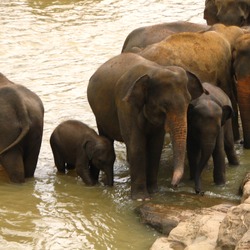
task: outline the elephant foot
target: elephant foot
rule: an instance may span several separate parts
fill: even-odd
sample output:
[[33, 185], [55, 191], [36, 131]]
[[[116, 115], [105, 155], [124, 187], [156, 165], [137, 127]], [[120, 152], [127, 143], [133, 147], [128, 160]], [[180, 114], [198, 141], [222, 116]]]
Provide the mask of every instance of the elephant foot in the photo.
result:
[[133, 200], [142, 201], [149, 201], [150, 199], [150, 197], [148, 193], [146, 192], [133, 192], [131, 193], [131, 197]]
[[195, 189], [195, 192], [197, 195], [204, 196], [205, 192], [200, 190], [201, 189]]
[[229, 160], [229, 164], [233, 166], [238, 166], [240, 164], [238, 159], [236, 158], [231, 159]]
[[147, 187], [149, 194], [153, 194], [158, 192], [159, 191], [158, 186], [159, 185], [155, 184], [153, 185], [148, 185]]

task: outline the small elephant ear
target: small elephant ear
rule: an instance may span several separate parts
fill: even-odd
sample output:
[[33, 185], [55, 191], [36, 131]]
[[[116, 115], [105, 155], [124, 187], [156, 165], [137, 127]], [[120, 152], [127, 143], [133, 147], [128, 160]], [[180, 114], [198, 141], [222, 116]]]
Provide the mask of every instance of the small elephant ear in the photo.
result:
[[203, 86], [201, 82], [198, 77], [194, 74], [188, 71], [186, 71], [188, 78], [188, 82], [187, 87], [192, 99], [192, 100], [197, 98], [203, 94], [204, 93], [208, 95], [209, 93]]
[[94, 151], [95, 146], [94, 143], [95, 142], [87, 141], [86, 141], [83, 145], [83, 147], [85, 150], [87, 156], [90, 161], [93, 157]]
[[137, 79], [128, 90], [124, 98], [123, 97], [123, 101], [134, 103], [134, 104], [139, 106], [144, 104], [146, 99], [148, 86], [150, 78], [147, 74], [145, 74]]
[[227, 120], [231, 118], [231, 116], [232, 118], [234, 114], [231, 106], [227, 105], [225, 106], [223, 106], [222, 109], [222, 115], [221, 126], [223, 126]]

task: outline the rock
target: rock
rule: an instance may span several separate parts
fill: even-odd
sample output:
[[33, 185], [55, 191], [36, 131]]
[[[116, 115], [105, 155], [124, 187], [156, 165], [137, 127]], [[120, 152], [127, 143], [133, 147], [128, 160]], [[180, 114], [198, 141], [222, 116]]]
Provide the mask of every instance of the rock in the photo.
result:
[[159, 231], [165, 234], [168, 237], [161, 237], [155, 241], [150, 250], [198, 250], [203, 249], [210, 250], [229, 250], [233, 249], [240, 250], [246, 250], [250, 249], [250, 173], [248, 173], [242, 183], [240, 188], [242, 195], [241, 204], [237, 205], [222, 204], [208, 208], [197, 209], [193, 210], [184, 210], [180, 207], [176, 207], [160, 204], [154, 204], [150, 203], [140, 206], [137, 210], [141, 217], [142, 222], [152, 226]]
[[147, 204], [142, 205], [136, 209], [136, 211], [139, 215], [142, 223], [149, 225], [154, 228], [161, 233], [165, 235], [168, 235], [170, 231], [178, 225], [181, 220], [185, 220], [187, 218], [192, 215], [193, 212], [190, 210], [182, 210], [184, 209], [176, 206], [168, 206], [160, 204], [147, 203]]
[[[217, 246], [221, 248], [222, 249], [235, 249], [236, 245], [241, 241], [242, 241], [243, 246], [246, 242], [242, 239], [244, 236], [248, 231], [250, 227], [250, 204], [246, 204], [244, 203], [237, 206], [232, 207], [228, 212], [227, 215], [220, 225], [217, 243]], [[248, 249], [250, 249], [250, 245], [248, 245]]]

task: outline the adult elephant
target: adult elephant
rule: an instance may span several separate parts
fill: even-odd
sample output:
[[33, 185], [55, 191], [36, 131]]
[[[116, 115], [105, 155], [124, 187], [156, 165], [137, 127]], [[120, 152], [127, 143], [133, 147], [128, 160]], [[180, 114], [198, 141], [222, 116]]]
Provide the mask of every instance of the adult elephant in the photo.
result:
[[131, 198], [141, 200], [149, 198], [149, 194], [158, 191], [157, 178], [160, 158], [163, 145], [164, 137], [165, 132], [169, 132], [172, 139], [174, 159], [174, 170], [172, 180], [172, 185], [176, 186], [179, 182], [183, 174], [186, 144], [187, 122], [187, 108], [191, 98], [189, 89], [193, 98], [200, 96], [204, 92], [200, 81], [193, 75], [188, 73], [180, 67], [163, 67], [140, 56], [132, 53], [123, 53], [109, 60], [99, 67], [90, 79], [87, 91], [88, 100], [96, 119], [99, 134], [107, 137], [112, 141], [117, 140], [125, 143], [127, 151], [127, 158], [130, 164], [131, 184]]
[[248, 149], [250, 148], [250, 67], [249, 69], [250, 61], [250, 34], [244, 34], [243, 36], [239, 37], [235, 44], [235, 49], [233, 53], [234, 62], [233, 65], [235, 73], [237, 84], [236, 83], [237, 88], [238, 102], [242, 123], [243, 134], [244, 142], [244, 147]]
[[[221, 88], [231, 99], [235, 112], [237, 112], [237, 108], [234, 77], [232, 67], [232, 47], [236, 39], [244, 33], [241, 28], [234, 26], [227, 26], [220, 24], [212, 26], [211, 30], [197, 33], [191, 32], [185, 32], [172, 35], [160, 42], [148, 46], [138, 54], [147, 59], [158, 63], [158, 64], [167, 66], [174, 65], [179, 66], [194, 74], [203, 82], [208, 82]], [[234, 130], [235, 140], [239, 140], [238, 118], [234, 119]]]
[[0, 104], [1, 108], [0, 119], [0, 163], [6, 171], [11, 181], [16, 183], [20, 183], [24, 182], [26, 177], [33, 177], [36, 167], [41, 144], [43, 131], [43, 124], [44, 108], [41, 99], [34, 93], [22, 85], [15, 84], [7, 79], [4, 75], [0, 74]]
[[177, 21], [175, 22], [163, 23], [149, 26], [141, 27], [136, 29], [129, 33], [125, 40], [122, 48], [122, 52], [132, 52], [136, 49], [141, 49], [151, 44], [156, 43], [161, 41], [170, 35], [175, 33], [184, 32], [196, 32], [203, 31], [209, 29], [210, 26], [184, 21]]
[[250, 23], [250, 1], [248, 0], [206, 0], [205, 3], [204, 15], [204, 19], [206, 20], [208, 25], [212, 25], [216, 23], [222, 23], [226, 25], [233, 25], [242, 26], [249, 25]]

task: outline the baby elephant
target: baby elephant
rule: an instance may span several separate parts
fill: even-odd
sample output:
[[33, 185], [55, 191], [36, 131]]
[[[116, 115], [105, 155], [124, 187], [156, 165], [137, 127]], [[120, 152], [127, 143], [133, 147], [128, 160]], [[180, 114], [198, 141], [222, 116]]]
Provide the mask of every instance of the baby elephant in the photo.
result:
[[72, 169], [76, 168], [77, 173], [87, 185], [93, 185], [97, 183], [100, 170], [102, 170], [106, 175], [107, 180], [105, 184], [112, 186], [113, 184], [113, 166], [115, 159], [115, 155], [113, 145], [106, 137], [100, 136], [92, 129], [82, 122], [75, 120], [68, 120], [58, 125], [53, 132], [50, 138], [50, 143], [54, 158], [55, 164], [59, 172], [65, 173], [65, 169]]
[[213, 178], [216, 185], [225, 184], [225, 151], [227, 156], [229, 164], [238, 165], [239, 163], [234, 147], [234, 143], [231, 118], [233, 114], [231, 103], [229, 97], [219, 88], [208, 83], [203, 83], [203, 87], [208, 90], [209, 94], [204, 94], [190, 103], [188, 111], [188, 128], [187, 147], [187, 151], [190, 169], [190, 176], [195, 182], [195, 189], [196, 193], [201, 193], [201, 185], [200, 176], [210, 157], [212, 155], [214, 165]]

